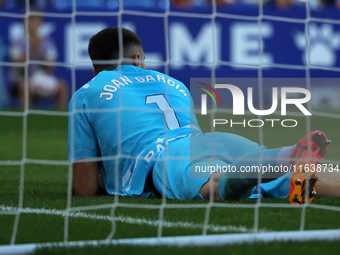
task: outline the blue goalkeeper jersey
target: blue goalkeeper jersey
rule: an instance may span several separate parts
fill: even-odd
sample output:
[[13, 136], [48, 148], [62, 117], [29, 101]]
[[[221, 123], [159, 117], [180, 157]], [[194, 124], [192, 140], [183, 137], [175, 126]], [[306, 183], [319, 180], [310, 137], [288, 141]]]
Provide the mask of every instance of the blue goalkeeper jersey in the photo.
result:
[[93, 79], [78, 90], [73, 96], [69, 104], [70, 118], [69, 116], [68, 149], [70, 162], [79, 159], [100, 159], [100, 171], [104, 179], [106, 189], [109, 194], [118, 194], [124, 196], [143, 196], [145, 181], [153, 166], [158, 153], [164, 149], [169, 142], [196, 133], [201, 133], [196, 117], [190, 93], [184, 84], [179, 81], [164, 74], [150, 70], [146, 70], [130, 65], [123, 65], [112, 71], [102, 71]]

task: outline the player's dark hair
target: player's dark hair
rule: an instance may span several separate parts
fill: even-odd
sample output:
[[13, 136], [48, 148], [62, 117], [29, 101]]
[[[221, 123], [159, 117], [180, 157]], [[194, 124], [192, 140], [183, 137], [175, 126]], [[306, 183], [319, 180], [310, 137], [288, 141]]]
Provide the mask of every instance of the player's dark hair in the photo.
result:
[[105, 70], [112, 70], [116, 68], [119, 64], [118, 63], [98, 64], [94, 61], [109, 60], [119, 60], [119, 41], [120, 39], [119, 34], [121, 33], [122, 38], [123, 52], [123, 58], [132, 58], [134, 52], [131, 50], [136, 46], [142, 47], [141, 41], [138, 35], [127, 29], [115, 27], [110, 27], [112, 28], [107, 28], [99, 32], [91, 38], [89, 43], [88, 50], [91, 59], [96, 72], [99, 72]]

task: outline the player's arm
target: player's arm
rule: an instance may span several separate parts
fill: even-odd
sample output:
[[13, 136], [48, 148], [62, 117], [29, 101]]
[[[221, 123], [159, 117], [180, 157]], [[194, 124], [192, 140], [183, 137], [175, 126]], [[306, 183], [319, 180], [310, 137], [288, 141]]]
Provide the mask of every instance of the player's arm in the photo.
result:
[[86, 162], [82, 161], [81, 163], [76, 161], [73, 165], [73, 176], [72, 191], [73, 195], [82, 196], [91, 196], [104, 194], [105, 190], [103, 188], [99, 183], [99, 172], [98, 161]]
[[[100, 157], [99, 145], [94, 131], [89, 120], [90, 118], [82, 90], [78, 90], [73, 96], [69, 104], [69, 112], [71, 113], [69, 116], [68, 141], [68, 154], [69, 162], [73, 164], [73, 178], [72, 187], [73, 195], [82, 196], [92, 196], [102, 194], [102, 190], [105, 191], [104, 185], [99, 185], [99, 181], [104, 182], [99, 177], [99, 171], [101, 162], [95, 159], [96, 158]], [[76, 114], [72, 114], [73, 110], [77, 110]]]

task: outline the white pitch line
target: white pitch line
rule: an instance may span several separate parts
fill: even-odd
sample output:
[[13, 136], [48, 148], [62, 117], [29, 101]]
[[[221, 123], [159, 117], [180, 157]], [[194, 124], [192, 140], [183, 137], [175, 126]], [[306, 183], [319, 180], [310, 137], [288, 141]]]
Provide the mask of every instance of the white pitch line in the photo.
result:
[[[113, 220], [124, 223], [142, 225], [159, 226], [159, 221], [154, 221], [141, 218], [135, 218], [123, 216], [120, 216], [112, 218], [108, 216], [94, 214], [90, 214], [82, 212], [71, 212], [67, 213], [65, 210], [47, 209], [41, 208], [43, 209], [23, 208], [20, 209], [17, 207], [1, 205], [0, 208], [1, 211], [26, 213], [30, 213], [41, 214], [63, 216], [64, 218], [67, 214], [71, 217], [92, 219], [99, 220], [105, 220], [109, 221]], [[223, 226], [211, 224], [207, 226], [207, 229], [213, 232], [237, 232], [246, 233], [253, 232], [255, 231], [244, 226]], [[162, 221], [162, 227], [173, 228], [201, 229], [203, 228], [203, 224], [199, 223], [181, 222], [176, 222]], [[264, 229], [260, 229], [259, 232], [267, 232], [270, 230]]]

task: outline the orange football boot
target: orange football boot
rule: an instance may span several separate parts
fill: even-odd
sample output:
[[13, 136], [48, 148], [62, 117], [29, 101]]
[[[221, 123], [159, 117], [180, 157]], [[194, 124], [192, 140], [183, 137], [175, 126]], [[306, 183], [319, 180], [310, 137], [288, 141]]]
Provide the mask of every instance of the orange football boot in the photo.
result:
[[297, 144], [294, 151], [291, 156], [292, 160], [290, 162], [291, 166], [295, 165], [294, 166], [291, 177], [290, 184], [290, 189], [288, 197], [290, 203], [295, 204], [301, 204], [306, 202], [307, 196], [306, 189], [308, 192], [308, 202], [311, 203], [314, 198], [316, 194], [316, 183], [318, 179], [316, 175], [317, 171], [316, 170], [317, 165], [322, 158], [325, 154], [331, 141], [327, 137], [323, 132], [319, 131], [315, 131], [308, 134], [301, 139]]

